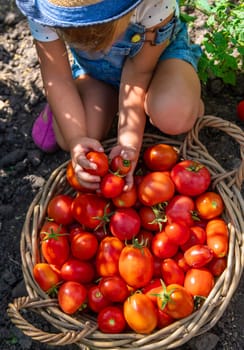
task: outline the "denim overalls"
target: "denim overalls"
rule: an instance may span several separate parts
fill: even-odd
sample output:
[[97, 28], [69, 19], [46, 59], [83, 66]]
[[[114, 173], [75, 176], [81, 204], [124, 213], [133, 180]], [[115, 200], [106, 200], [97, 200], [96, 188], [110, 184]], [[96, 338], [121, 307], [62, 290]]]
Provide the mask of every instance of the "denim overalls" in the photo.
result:
[[[142, 25], [138, 24], [130, 24], [123, 37], [114, 44], [108, 52], [104, 53], [99, 52], [90, 54], [76, 48], [71, 48], [71, 52], [74, 60], [72, 67], [73, 78], [77, 78], [82, 75], [88, 74], [94, 78], [119, 87], [123, 65], [126, 57], [133, 57], [138, 53], [144, 44], [146, 28]], [[186, 24], [182, 23], [178, 17], [174, 16], [169, 23], [157, 30], [154, 44], [156, 45], [168, 40], [169, 44], [162, 54], [159, 59], [163, 60], [171, 58], [177, 58], [189, 62], [197, 71], [197, 64], [198, 60], [201, 55], [201, 49], [199, 45], [193, 45], [189, 42]]]

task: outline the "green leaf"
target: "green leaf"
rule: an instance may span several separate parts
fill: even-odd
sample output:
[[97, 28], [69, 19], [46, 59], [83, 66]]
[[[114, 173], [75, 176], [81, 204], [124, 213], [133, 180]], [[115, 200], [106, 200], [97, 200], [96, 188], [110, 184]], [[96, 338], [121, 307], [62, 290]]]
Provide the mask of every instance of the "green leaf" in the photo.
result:
[[180, 16], [180, 18], [183, 22], [188, 23], [193, 22], [197, 19], [196, 18], [195, 16], [191, 16], [185, 13], [181, 13]]
[[211, 11], [211, 6], [210, 6], [208, 1], [206, 0], [197, 0], [196, 2], [195, 0], [196, 7], [201, 11], [207, 14], [209, 14]]

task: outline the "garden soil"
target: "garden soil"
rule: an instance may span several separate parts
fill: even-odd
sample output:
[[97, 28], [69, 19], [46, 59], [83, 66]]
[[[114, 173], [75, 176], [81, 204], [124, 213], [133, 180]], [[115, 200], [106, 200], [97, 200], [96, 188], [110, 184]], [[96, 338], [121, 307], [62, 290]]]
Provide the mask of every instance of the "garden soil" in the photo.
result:
[[[38, 64], [32, 39], [25, 21], [16, 8], [13, 1], [0, 0], [0, 145], [1, 149], [0, 154], [0, 350], [57, 350], [62, 349], [73, 350], [78, 348], [74, 345], [59, 347], [53, 347], [33, 340], [25, 335], [13, 325], [6, 312], [8, 304], [17, 297], [26, 295], [22, 275], [22, 267], [19, 244], [21, 232], [27, 211], [34, 197], [48, 178], [52, 171], [68, 159], [68, 154], [58, 150], [55, 154], [45, 154], [36, 148], [31, 137], [31, 130], [33, 122], [45, 104], [45, 99]], [[242, 278], [238, 287], [224, 314], [213, 328], [206, 333], [195, 338], [178, 349], [217, 350], [244, 350], [244, 279]], [[244, 81], [241, 75], [235, 87], [223, 85], [220, 80], [212, 80], [207, 86], [203, 86], [203, 97], [206, 107], [206, 113], [218, 116], [243, 128], [243, 124], [236, 117], [236, 105], [244, 96]], [[238, 144], [224, 133], [216, 130], [208, 130], [202, 134], [203, 140], [209, 151], [226, 169], [232, 169], [238, 166], [240, 159]], [[204, 18], [198, 13], [198, 26], [191, 33], [192, 38], [199, 42], [204, 34]], [[40, 329], [49, 332], [51, 327], [39, 317], [35, 317], [35, 326]], [[147, 132], [155, 132], [152, 126], [147, 126]], [[117, 133], [115, 126], [109, 136], [113, 136]]]

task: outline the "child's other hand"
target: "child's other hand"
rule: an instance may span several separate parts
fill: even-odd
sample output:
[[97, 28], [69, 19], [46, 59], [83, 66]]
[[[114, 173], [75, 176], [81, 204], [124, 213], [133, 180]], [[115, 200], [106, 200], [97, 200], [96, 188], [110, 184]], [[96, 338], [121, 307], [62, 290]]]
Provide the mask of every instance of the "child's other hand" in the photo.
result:
[[100, 186], [100, 182], [101, 180], [100, 176], [93, 175], [88, 173], [85, 169], [96, 169], [96, 165], [88, 160], [85, 155], [90, 151], [105, 152], [102, 146], [98, 140], [86, 137], [80, 137], [79, 139], [73, 140], [70, 146], [70, 150], [72, 161], [73, 166], [77, 177], [82, 186], [86, 187], [88, 189], [94, 190], [98, 190]]
[[130, 160], [131, 162], [131, 169], [129, 173], [127, 174], [125, 178], [126, 184], [124, 188], [124, 191], [130, 190], [133, 186], [134, 181], [134, 177], [133, 174], [136, 167], [139, 156], [139, 149], [138, 151], [135, 147], [129, 146], [124, 147], [126, 146], [116, 145], [111, 151], [108, 158], [112, 159], [116, 156], [119, 155], [125, 160]]

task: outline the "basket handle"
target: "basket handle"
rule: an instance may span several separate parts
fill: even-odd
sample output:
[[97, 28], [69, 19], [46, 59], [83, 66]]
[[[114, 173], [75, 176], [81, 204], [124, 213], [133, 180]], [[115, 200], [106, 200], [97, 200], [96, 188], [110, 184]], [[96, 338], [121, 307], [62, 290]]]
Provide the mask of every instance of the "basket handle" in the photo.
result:
[[203, 157], [219, 165], [209, 154], [207, 149], [201, 142], [198, 137], [200, 130], [206, 127], [210, 127], [218, 129], [224, 132], [235, 139], [235, 140], [240, 146], [240, 153], [241, 161], [239, 166], [231, 171], [226, 171], [225, 169], [221, 169], [223, 173], [215, 176], [216, 182], [225, 178], [229, 178], [228, 186], [231, 187], [235, 183], [240, 190], [241, 188], [244, 177], [244, 134], [243, 130], [236, 125], [219, 117], [208, 115], [203, 117], [198, 119], [195, 124], [193, 128], [187, 134], [182, 146], [182, 154], [185, 158], [188, 150], [196, 150], [201, 153], [205, 152]]
[[49, 333], [41, 330], [37, 328], [30, 323], [20, 314], [19, 310], [29, 309], [33, 311], [36, 309], [40, 311], [40, 308], [44, 307], [46, 312], [46, 308], [49, 307], [57, 306], [57, 300], [53, 299], [46, 299], [42, 300], [37, 298], [33, 299], [29, 297], [21, 297], [16, 299], [8, 305], [7, 313], [13, 323], [26, 335], [37, 341], [48, 344], [54, 346], [60, 345], [61, 346], [75, 343], [85, 336], [93, 332], [97, 327], [94, 327], [89, 321], [85, 323], [83, 330], [74, 331], [72, 330], [59, 333]]

